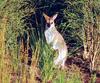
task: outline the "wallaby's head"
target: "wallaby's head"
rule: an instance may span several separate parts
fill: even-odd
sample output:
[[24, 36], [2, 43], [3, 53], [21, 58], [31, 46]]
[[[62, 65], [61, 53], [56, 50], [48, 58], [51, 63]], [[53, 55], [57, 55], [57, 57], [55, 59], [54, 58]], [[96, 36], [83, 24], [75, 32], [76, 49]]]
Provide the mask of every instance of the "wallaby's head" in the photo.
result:
[[55, 26], [54, 20], [56, 19], [56, 18], [58, 14], [56, 14], [51, 17], [50, 17], [44, 13], [43, 14], [43, 15], [46, 21], [46, 28], [56, 27]]

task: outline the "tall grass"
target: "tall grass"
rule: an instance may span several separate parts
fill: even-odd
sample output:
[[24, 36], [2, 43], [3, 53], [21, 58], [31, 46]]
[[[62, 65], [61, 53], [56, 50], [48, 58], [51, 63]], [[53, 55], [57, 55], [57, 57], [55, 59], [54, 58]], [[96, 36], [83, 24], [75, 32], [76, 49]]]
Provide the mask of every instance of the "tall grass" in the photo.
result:
[[[24, 30], [25, 32], [26, 30], [22, 28], [24, 28], [24, 24], [22, 23], [21, 19], [24, 15], [25, 12], [24, 11], [20, 11], [17, 9], [21, 7], [20, 6], [21, 1], [15, 0], [8, 0], [10, 1], [5, 1], [0, 9], [0, 16], [3, 18], [0, 21], [3, 21], [4, 16], [7, 15], [5, 16], [9, 19], [8, 20], [0, 23], [1, 27], [0, 28], [0, 46], [2, 46], [2, 48], [0, 50], [0, 83], [21, 83], [19, 82], [26, 83], [38, 83], [39, 80], [36, 80], [36, 77], [40, 78], [42, 81], [42, 83], [72, 83], [77, 80], [78, 82], [78, 79], [76, 79], [76, 76], [71, 75], [69, 79], [68, 77], [69, 73], [66, 73], [66, 71], [58, 69], [55, 65], [54, 67], [54, 60], [57, 56], [58, 53], [53, 50], [50, 46], [46, 44], [46, 41], [41, 38], [38, 41], [36, 37], [37, 37], [33, 32], [31, 38], [33, 42], [34, 45], [32, 49], [33, 50], [32, 57], [32, 63], [30, 67], [29, 67], [25, 64], [21, 63], [21, 59], [22, 58], [17, 58], [17, 54], [19, 57], [23, 55], [25, 55], [20, 52], [21, 48], [21, 46], [17, 44], [16, 39], [18, 35], [23, 34]], [[26, 54], [25, 56], [27, 58], [28, 58]], [[25, 59], [26, 61], [27, 63], [27, 59]], [[7, 7], [6, 5], [7, 3]], [[43, 33], [42, 35], [44, 35]]]
[[[23, 46], [21, 43], [17, 43], [17, 37], [24, 34], [24, 32], [28, 33], [28, 32], [25, 28], [24, 30], [25, 25], [21, 19], [25, 16], [30, 15], [30, 13], [26, 11], [30, 10], [26, 8], [25, 10], [21, 11], [18, 9], [22, 6], [20, 5], [24, 5], [23, 0], [7, 0], [7, 2], [5, 1], [0, 7], [0, 17], [3, 17], [0, 20], [0, 47], [3, 47], [1, 48], [0, 49], [0, 83], [39, 83], [39, 81], [43, 83], [82, 83], [81, 79], [81, 75], [79, 70], [76, 66], [72, 66], [72, 67], [70, 70], [69, 68], [65, 70], [58, 69], [58, 67], [54, 65], [54, 60], [57, 56], [59, 54], [50, 47], [46, 42], [44, 36], [44, 35], [42, 32], [43, 37], [38, 39], [34, 29], [32, 30], [30, 29], [32, 32], [31, 36], [30, 41], [27, 41], [32, 43], [32, 51], [33, 49], [32, 56], [32, 61], [31, 66], [29, 66], [26, 64], [28, 59], [28, 55], [26, 54], [21, 53], [21, 50], [23, 50]], [[26, 63], [21, 63], [21, 56], [24, 56], [25, 62]], [[3, 19], [5, 16], [9, 19], [7, 21], [3, 20]], [[33, 13], [35, 12], [34, 9], [31, 9], [30, 12]]]
[[[56, 67], [53, 62], [56, 56], [57, 56], [57, 52], [56, 52], [49, 46], [48, 46], [45, 42], [41, 44], [41, 41], [37, 41], [39, 42], [36, 42], [36, 48], [34, 49], [32, 61], [31, 70], [31, 75], [33, 72], [34, 78], [32, 79], [37, 80], [35, 79], [34, 79], [36, 75], [39, 76], [40, 79], [42, 79], [42, 83], [80, 83], [82, 82], [81, 77], [81, 75], [79, 69], [77, 67], [73, 67], [73, 69], [73, 70], [69, 70], [65, 69], [67, 70], [62, 70]], [[39, 72], [38, 74], [35, 72]], [[75, 68], [76, 68], [75, 71], [74, 68]], [[36, 80], [35, 82], [37, 82]]]

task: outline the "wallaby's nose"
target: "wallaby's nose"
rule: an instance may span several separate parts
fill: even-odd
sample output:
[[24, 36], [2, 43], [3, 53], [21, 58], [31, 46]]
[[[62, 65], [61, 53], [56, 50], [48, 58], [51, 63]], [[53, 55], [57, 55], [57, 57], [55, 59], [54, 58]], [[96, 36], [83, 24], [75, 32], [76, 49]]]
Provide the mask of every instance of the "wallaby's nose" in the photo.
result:
[[47, 27], [50, 27], [50, 23], [47, 23]]

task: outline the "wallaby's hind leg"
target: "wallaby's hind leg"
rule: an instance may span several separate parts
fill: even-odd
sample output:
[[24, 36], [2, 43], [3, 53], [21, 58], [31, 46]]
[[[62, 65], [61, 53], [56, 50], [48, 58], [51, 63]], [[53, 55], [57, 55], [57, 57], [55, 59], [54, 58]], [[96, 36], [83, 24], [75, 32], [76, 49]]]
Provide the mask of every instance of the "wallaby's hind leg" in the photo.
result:
[[64, 51], [59, 52], [59, 55], [57, 59], [55, 61], [54, 59], [54, 64], [57, 65], [61, 65], [59, 66], [65, 67], [65, 62], [67, 57], [66, 50], [62, 50]]
[[61, 67], [64, 68], [65, 68], [66, 57], [62, 62]]

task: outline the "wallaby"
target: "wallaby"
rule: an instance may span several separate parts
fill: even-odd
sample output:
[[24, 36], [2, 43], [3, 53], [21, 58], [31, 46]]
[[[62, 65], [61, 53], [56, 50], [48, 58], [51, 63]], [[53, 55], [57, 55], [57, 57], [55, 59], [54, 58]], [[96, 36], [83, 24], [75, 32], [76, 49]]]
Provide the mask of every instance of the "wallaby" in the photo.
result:
[[55, 15], [51, 17], [47, 16], [44, 12], [43, 15], [46, 21], [46, 27], [45, 25], [46, 29], [45, 31], [44, 34], [45, 32], [45, 37], [48, 44], [50, 45], [51, 44], [53, 49], [56, 50], [58, 50], [58, 54], [59, 54], [56, 60], [54, 60], [54, 64], [60, 66], [61, 67], [65, 67], [65, 62], [68, 55], [68, 52], [66, 44], [62, 36], [57, 30], [55, 26], [54, 20], [55, 20], [58, 14], [55, 14]]

